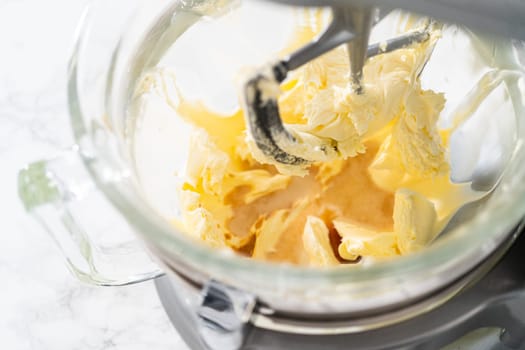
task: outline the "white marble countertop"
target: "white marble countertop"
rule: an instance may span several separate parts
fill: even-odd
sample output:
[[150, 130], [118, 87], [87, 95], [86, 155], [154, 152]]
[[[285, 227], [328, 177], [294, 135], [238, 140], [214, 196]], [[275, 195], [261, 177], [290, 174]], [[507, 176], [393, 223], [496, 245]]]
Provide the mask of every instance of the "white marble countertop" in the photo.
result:
[[50, 156], [72, 143], [66, 108], [66, 63], [76, 23], [87, 0], [0, 0], [0, 162], [0, 207], [3, 224], [0, 236], [0, 276], [3, 286], [0, 290], [0, 348], [14, 350], [46, 350], [123, 349], [130, 350], [153, 349], [187, 349], [181, 339], [172, 327], [159, 302], [153, 284], [149, 282], [127, 287], [93, 287], [80, 283], [69, 273], [59, 252], [50, 239], [26, 214], [17, 197], [17, 171], [27, 163]]

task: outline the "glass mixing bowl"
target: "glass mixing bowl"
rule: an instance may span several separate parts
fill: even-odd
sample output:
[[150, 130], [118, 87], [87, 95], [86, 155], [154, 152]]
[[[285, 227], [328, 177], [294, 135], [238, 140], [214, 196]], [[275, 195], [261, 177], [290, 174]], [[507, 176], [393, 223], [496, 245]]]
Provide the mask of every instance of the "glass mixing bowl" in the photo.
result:
[[[176, 74], [190, 97], [198, 98], [224, 112], [237, 108], [237, 95], [232, 75], [243, 65], [264, 63], [280, 54], [298, 18], [296, 9], [261, 2], [220, 0], [168, 1], [164, 0], [93, 1], [83, 17], [71, 57], [67, 87], [71, 124], [77, 144], [55, 159], [34, 163], [21, 172], [19, 178], [20, 197], [28, 210], [40, 220], [65, 254], [70, 269], [82, 280], [99, 285], [121, 285], [153, 278], [165, 272], [175, 272], [198, 286], [211, 279], [251, 293], [279, 314], [319, 319], [378, 314], [413, 304], [461, 279], [492, 255], [497, 248], [512, 243], [511, 230], [525, 213], [525, 153], [523, 149], [525, 112], [524, 43], [483, 36], [455, 26], [448, 26], [422, 76], [424, 86], [445, 93], [447, 100], [441, 123], [446, 126], [463, 107], [461, 103], [472, 88], [484, 82], [494, 88], [479, 98], [480, 105], [473, 117], [452, 137], [451, 156], [453, 175], [462, 180], [476, 169], [476, 159], [490, 157], [505, 164], [498, 186], [486, 199], [473, 205], [446, 233], [423, 251], [385, 262], [320, 269], [261, 262], [208, 247], [176, 229], [169, 221], [178, 214], [177, 172], [182, 172], [188, 149], [188, 127], [162, 99], [150, 103], [156, 96], [147, 96], [138, 101], [136, 91], [146, 72], [162, 73], [168, 68]], [[379, 24], [374, 35], [395, 34], [396, 26]], [[461, 289], [467, 281], [447, 293], [435, 306]]]

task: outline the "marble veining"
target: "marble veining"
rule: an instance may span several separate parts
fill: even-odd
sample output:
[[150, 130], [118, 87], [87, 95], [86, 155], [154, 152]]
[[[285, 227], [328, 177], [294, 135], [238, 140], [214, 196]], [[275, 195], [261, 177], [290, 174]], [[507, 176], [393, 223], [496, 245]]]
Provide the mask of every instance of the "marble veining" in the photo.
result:
[[164, 313], [151, 282], [132, 286], [112, 288], [88, 286], [77, 281], [68, 271], [59, 252], [45, 233], [26, 214], [17, 197], [16, 179], [18, 170], [30, 162], [52, 156], [72, 143], [67, 114], [66, 97], [66, 63], [76, 23], [87, 0], [0, 0], [0, 214], [2, 229], [0, 235], [0, 278], [3, 283], [0, 294], [0, 348], [14, 350], [108, 350], [112, 349], [143, 350], [187, 349]]

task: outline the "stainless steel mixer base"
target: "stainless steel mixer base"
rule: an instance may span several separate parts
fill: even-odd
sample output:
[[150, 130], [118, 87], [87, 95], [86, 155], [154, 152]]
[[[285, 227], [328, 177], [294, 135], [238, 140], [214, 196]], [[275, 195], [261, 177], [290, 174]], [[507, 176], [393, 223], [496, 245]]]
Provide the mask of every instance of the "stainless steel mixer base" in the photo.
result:
[[[224, 338], [216, 335], [236, 328], [235, 320], [226, 320], [224, 324], [206, 324], [210, 334], [203, 333], [202, 314], [198, 316], [194, 304], [190, 301], [195, 299], [195, 291], [188, 287], [185, 282], [175, 276], [166, 276], [159, 278], [155, 282], [159, 296], [168, 315], [175, 327], [191, 349], [195, 350], [214, 349], [231, 349], [236, 348], [257, 350], [268, 349], [307, 350], [330, 349], [364, 349], [368, 350], [391, 349], [405, 349], [409, 350], [438, 349], [452, 343], [471, 331], [486, 327], [492, 327], [502, 330], [483, 343], [479, 343], [471, 349], [525, 349], [525, 235], [519, 235], [522, 225], [514, 233], [518, 238], [500, 261], [475, 284], [438, 308], [403, 322], [369, 331], [357, 333], [332, 335], [312, 335], [292, 334], [259, 328], [248, 323], [240, 332], [234, 332], [239, 338], [232, 338], [232, 334]], [[217, 299], [213, 291], [208, 290], [199, 300], [211, 299], [212, 308], [229, 307], [221, 303], [220, 294]], [[467, 349], [464, 347], [452, 347], [452, 349]], [[477, 269], [483, 271], [483, 265]]]

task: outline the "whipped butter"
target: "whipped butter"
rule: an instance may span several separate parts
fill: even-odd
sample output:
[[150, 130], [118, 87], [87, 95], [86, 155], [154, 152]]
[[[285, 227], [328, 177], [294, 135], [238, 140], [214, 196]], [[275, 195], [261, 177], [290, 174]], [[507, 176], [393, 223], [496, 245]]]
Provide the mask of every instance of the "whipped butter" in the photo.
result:
[[[426, 43], [370, 58], [364, 67], [363, 94], [356, 94], [351, 90], [348, 57], [345, 46], [338, 48], [310, 62], [291, 74], [283, 84], [267, 88], [272, 95], [278, 94], [280, 113], [287, 128], [299, 142], [300, 146], [288, 152], [307, 158], [308, 152], [315, 152], [319, 145], [331, 143], [338, 152], [324, 153], [323, 160], [305, 167], [284, 167], [263, 156], [249, 138], [241, 109], [229, 114], [216, 113], [198, 101], [186, 99], [177, 88], [164, 93], [172, 109], [193, 126], [185, 174], [178, 188], [181, 206], [181, 219], [176, 222], [188, 234], [213, 247], [229, 249], [256, 259], [310, 266], [334, 266], [345, 262], [356, 263], [363, 259], [387, 259], [421, 250], [433, 240], [453, 213], [466, 201], [464, 186], [451, 183], [449, 162], [447, 153], [450, 130], [439, 130], [437, 123], [445, 103], [444, 94], [422, 88], [419, 76], [440, 34], [437, 30]], [[170, 76], [173, 86], [177, 87], [176, 76]]]

